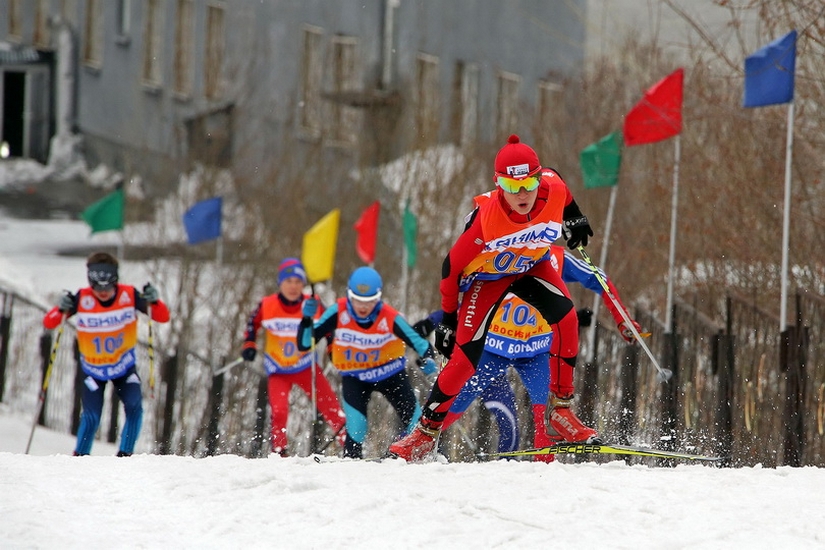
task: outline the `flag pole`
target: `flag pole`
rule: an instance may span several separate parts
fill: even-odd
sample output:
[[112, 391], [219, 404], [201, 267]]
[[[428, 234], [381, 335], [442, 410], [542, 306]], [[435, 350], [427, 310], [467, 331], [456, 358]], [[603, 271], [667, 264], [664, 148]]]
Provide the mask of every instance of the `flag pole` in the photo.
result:
[[681, 135], [677, 133], [674, 145], [674, 159], [673, 182], [671, 220], [670, 243], [668, 266], [667, 301], [666, 310], [666, 334], [673, 334], [673, 321], [672, 317], [673, 295], [675, 260], [675, 252], [677, 221], [678, 197], [680, 156], [680, 141]]
[[[611, 235], [613, 218], [615, 207], [618, 186], [614, 185], [611, 190], [604, 234], [603, 243], [600, 255], [600, 260], [599, 265], [603, 267], [606, 262]], [[591, 363], [595, 363], [596, 357], [596, 353], [595, 344], [598, 318], [602, 297], [599, 295], [595, 295], [592, 309], [593, 313], [592, 320], [588, 335], [588, 348], [591, 353]]]
[[405, 212], [408, 206], [410, 191], [409, 186], [402, 186], [402, 197], [400, 203], [400, 211], [402, 223], [402, 239], [404, 242], [402, 249], [401, 295], [400, 311], [405, 315], [409, 315], [407, 308], [409, 277], [409, 267], [408, 263], [409, 257], [409, 253], [406, 241], [405, 228], [404, 224], [405, 218]]
[[404, 316], [408, 314], [407, 309], [408, 285], [409, 276], [408, 257], [407, 247], [404, 246], [402, 252], [402, 262], [401, 285], [402, 295], [400, 311], [404, 312]]
[[785, 176], [783, 221], [781, 291], [780, 316], [780, 332], [783, 332], [787, 326], [788, 277], [789, 257], [790, 204], [791, 198], [791, 169], [793, 138], [794, 112], [794, 103], [792, 99], [789, 103], [788, 114], [786, 148]]

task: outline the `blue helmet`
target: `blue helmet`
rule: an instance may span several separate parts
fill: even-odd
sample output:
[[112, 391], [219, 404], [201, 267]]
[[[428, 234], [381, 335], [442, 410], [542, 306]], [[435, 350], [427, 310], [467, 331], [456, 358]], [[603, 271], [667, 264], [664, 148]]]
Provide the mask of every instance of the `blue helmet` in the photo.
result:
[[380, 274], [374, 269], [370, 267], [359, 267], [351, 275], [348, 282], [347, 293], [350, 300], [369, 301], [381, 299], [383, 283]]

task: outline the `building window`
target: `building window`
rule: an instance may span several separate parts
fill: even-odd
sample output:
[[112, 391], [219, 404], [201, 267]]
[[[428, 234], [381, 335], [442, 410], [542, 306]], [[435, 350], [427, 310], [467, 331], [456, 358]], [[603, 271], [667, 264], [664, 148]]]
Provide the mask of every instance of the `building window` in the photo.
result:
[[162, 65], [161, 61], [162, 39], [163, 33], [162, 4], [162, 0], [147, 0], [146, 5], [146, 15], [144, 31], [144, 44], [143, 83], [149, 87], [156, 88], [162, 86]]
[[476, 141], [478, 129], [478, 102], [479, 70], [477, 64], [460, 62], [456, 66], [453, 88], [453, 118], [451, 126], [453, 130], [454, 142], [462, 147], [469, 147]]
[[518, 94], [521, 77], [511, 73], [501, 72], [498, 78], [497, 103], [496, 134], [496, 141], [500, 143], [506, 140], [509, 134], [516, 133], [518, 129], [518, 118], [519, 98]]
[[323, 71], [322, 30], [316, 27], [306, 27], [303, 32], [303, 41], [301, 65], [301, 84], [298, 119], [301, 131], [310, 137], [316, 138], [320, 136], [321, 124], [321, 90]]
[[558, 121], [561, 113], [562, 89], [561, 85], [555, 83], [544, 81], [538, 83], [538, 89], [537, 122], [539, 126], [535, 130], [534, 134], [536, 137], [536, 148], [540, 150], [547, 150], [549, 144], [546, 137], [551, 128], [556, 127], [556, 121]]
[[415, 110], [415, 141], [417, 146], [425, 147], [436, 143], [440, 121], [439, 110], [439, 86], [438, 73], [439, 65], [438, 58], [425, 54], [419, 54], [416, 59]]
[[46, 0], [37, 0], [35, 12], [35, 21], [33, 41], [34, 45], [41, 49], [46, 49], [50, 48], [49, 10], [50, 1]]
[[8, 38], [11, 40], [16, 42], [22, 39], [21, 3], [22, 0], [9, 0], [8, 5]]
[[78, 12], [77, 3], [78, 0], [61, 0], [61, 6], [60, 11], [62, 19], [72, 25], [77, 26], [78, 19], [77, 10]]
[[174, 81], [174, 92], [183, 97], [189, 97], [192, 89], [192, 62], [193, 28], [194, 21], [193, 12], [193, 0], [178, 0], [177, 7], [175, 38]]
[[354, 37], [336, 36], [332, 38], [333, 72], [333, 95], [336, 99], [331, 102], [330, 131], [330, 139], [337, 144], [352, 145], [355, 141], [358, 119], [358, 110], [347, 105], [343, 98], [346, 93], [356, 91], [358, 86], [356, 63], [357, 55], [357, 41]]
[[204, 78], [204, 92], [207, 99], [218, 99], [221, 94], [221, 81], [224, 57], [225, 40], [224, 35], [225, 17], [224, 7], [210, 6], [207, 8], [205, 65]]
[[124, 39], [129, 39], [131, 32], [131, 0], [117, 0], [116, 23], [116, 33], [119, 40], [122, 43]]
[[83, 56], [83, 61], [86, 66], [98, 69], [102, 67], [102, 37], [103, 33], [102, 22], [102, 0], [88, 0], [86, 4], [84, 31]]
[[190, 162], [199, 162], [211, 167], [229, 168], [232, 161], [234, 117], [234, 109], [232, 105], [228, 105], [222, 108], [197, 114], [192, 118], [185, 121], [188, 158]]

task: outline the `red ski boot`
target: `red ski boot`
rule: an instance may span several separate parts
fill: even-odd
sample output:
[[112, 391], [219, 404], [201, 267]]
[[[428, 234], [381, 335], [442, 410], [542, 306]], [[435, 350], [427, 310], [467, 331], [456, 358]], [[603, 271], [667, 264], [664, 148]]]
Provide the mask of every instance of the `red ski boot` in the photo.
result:
[[422, 419], [409, 435], [394, 443], [389, 448], [389, 452], [398, 457], [404, 459], [408, 462], [421, 462], [432, 453], [438, 437], [440, 433], [440, 423], [437, 424], [427, 420]]
[[[536, 448], [540, 448], [552, 445], [557, 442], [549, 436], [545, 418], [547, 411], [547, 407], [542, 404], [536, 404], [531, 407], [535, 429], [533, 446]], [[532, 458], [534, 462], [542, 462], [549, 463], [555, 461], [555, 456], [551, 454], [545, 455], [536, 455]]]
[[562, 441], [579, 443], [594, 444], [601, 443], [601, 439], [598, 433], [595, 429], [585, 426], [577, 416], [569, 409], [573, 399], [572, 395], [565, 398], [560, 398], [553, 395], [551, 402], [552, 406], [549, 417], [549, 428], [548, 432], [551, 438], [557, 441]]

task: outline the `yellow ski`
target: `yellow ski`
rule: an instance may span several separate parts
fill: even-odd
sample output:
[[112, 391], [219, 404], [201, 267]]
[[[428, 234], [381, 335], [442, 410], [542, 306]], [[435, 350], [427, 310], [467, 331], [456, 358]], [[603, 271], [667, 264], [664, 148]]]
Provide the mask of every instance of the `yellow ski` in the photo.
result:
[[541, 455], [586, 454], [615, 455], [628, 455], [667, 459], [678, 459], [703, 462], [714, 462], [721, 461], [723, 457], [718, 457], [661, 450], [636, 446], [597, 444], [573, 443], [564, 442], [546, 447], [495, 453], [478, 453], [478, 458], [499, 458]]

